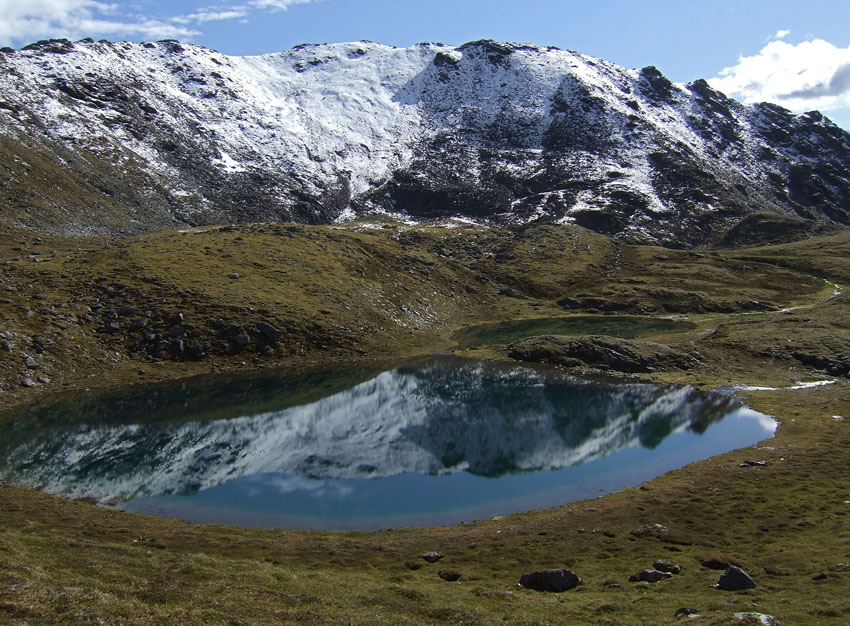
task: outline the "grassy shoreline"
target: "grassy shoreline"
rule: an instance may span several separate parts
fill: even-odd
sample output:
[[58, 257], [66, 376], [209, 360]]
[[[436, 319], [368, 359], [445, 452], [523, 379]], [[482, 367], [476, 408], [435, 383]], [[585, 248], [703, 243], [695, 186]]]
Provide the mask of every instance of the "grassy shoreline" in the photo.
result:
[[[834, 419], [850, 407], [846, 382], [804, 390], [749, 392], [752, 408], [774, 414], [783, 422], [773, 440], [693, 464], [618, 493], [554, 508], [452, 527], [361, 532], [276, 531], [197, 525], [114, 511], [5, 485], [0, 486], [1, 615], [6, 623], [189, 623], [334, 623], [344, 618], [353, 623], [503, 623], [600, 623], [623, 624], [674, 623], [674, 611], [683, 606], [698, 608], [708, 624], [738, 623], [730, 617], [737, 612], [756, 611], [798, 624], [818, 624], [850, 613], [844, 592], [850, 572], [850, 536], [846, 487], [850, 471], [850, 419]], [[519, 576], [527, 570], [569, 566], [585, 580], [579, 591], [544, 595], [516, 587]], [[700, 566], [699, 560], [710, 557], [740, 563], [757, 580], [757, 589], [733, 594], [711, 588], [720, 573]], [[672, 559], [683, 566], [682, 574], [654, 585], [628, 582], [628, 576], [661, 558]], [[417, 556], [432, 549], [447, 555], [437, 565], [428, 565]], [[460, 582], [448, 583], [437, 575], [447, 568], [461, 573]], [[766, 461], [765, 467], [740, 467], [747, 460]]]
[[[850, 350], [850, 312], [846, 295], [825, 293], [822, 280], [850, 283], [850, 236], [842, 235], [759, 249], [694, 252], [623, 246], [579, 229], [534, 228], [510, 237], [483, 228], [455, 231], [391, 228], [368, 231], [307, 227], [294, 231], [261, 225], [184, 234], [162, 234], [113, 242], [49, 239], [18, 231], [0, 240], [0, 255], [10, 270], [3, 277], [2, 309], [11, 350], [0, 352], [4, 408], [19, 407], [56, 393], [178, 379], [190, 375], [418, 354], [454, 346], [451, 333], [475, 324], [568, 315], [638, 314], [687, 316], [697, 327], [657, 333], [642, 338], [699, 353], [698, 366], [639, 374], [641, 381], [684, 382], [705, 388], [732, 383], [786, 386], [799, 380], [838, 377], [836, 384], [807, 389], [745, 392], [749, 405], [781, 421], [775, 440], [685, 466], [642, 485], [592, 500], [453, 527], [350, 533], [256, 530], [197, 525], [110, 510], [0, 484], [0, 622], [12, 624], [288, 624], [649, 624], [678, 623], [677, 608], [697, 607], [705, 624], [736, 624], [735, 613], [760, 612], [794, 624], [842, 623], [850, 612], [845, 592], [849, 573], [850, 386], [841, 373]], [[211, 343], [206, 357], [193, 362], [134, 350], [141, 337], [129, 317], [107, 332], [109, 310], [130, 306], [149, 313], [149, 328], [168, 331], [168, 317], [181, 312], [187, 338]], [[261, 358], [253, 351], [232, 354], [214, 319], [220, 317], [250, 333], [265, 319], [288, 333], [271, 358]], [[564, 594], [540, 594], [516, 587], [523, 571], [569, 566], [585, 580], [581, 588]], [[712, 588], [720, 573], [699, 565], [705, 556], [740, 563], [757, 580], [757, 589], [732, 594]], [[683, 574], [655, 584], [628, 582], [628, 577], [661, 557], [681, 563]], [[22, 387], [25, 353], [39, 359], [37, 372], [51, 382]], [[462, 355], [504, 358], [507, 348], [499, 343], [462, 350]], [[592, 301], [591, 310], [566, 311], [555, 301], [564, 296]], [[744, 314], [751, 301], [769, 301], [774, 310]], [[434, 549], [447, 556], [433, 566], [417, 556]], [[52, 340], [50, 348], [36, 355], [31, 348], [40, 336]], [[442, 570], [458, 571], [461, 580], [448, 583], [437, 574]], [[664, 309], [668, 301], [682, 304], [682, 313]], [[747, 460], [766, 461], [763, 467], [740, 467]]]

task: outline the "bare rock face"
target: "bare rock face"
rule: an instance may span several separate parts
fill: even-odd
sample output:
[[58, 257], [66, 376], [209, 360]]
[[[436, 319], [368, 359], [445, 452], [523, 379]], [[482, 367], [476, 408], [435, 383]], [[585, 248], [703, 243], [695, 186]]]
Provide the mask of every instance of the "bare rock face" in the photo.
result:
[[541, 570], [523, 574], [520, 579], [519, 584], [525, 588], [543, 592], [551, 592], [560, 593], [574, 588], [583, 583], [581, 579], [569, 569], [551, 569], [549, 570]]
[[[741, 105], [701, 81], [675, 85], [652, 66], [634, 71], [572, 51], [478, 40], [459, 47], [423, 43], [404, 50], [367, 42], [299, 46], [281, 53], [255, 57], [232, 57], [192, 44], [51, 40], [0, 53], [0, 124], [4, 140], [0, 166], [9, 173], [0, 193], [0, 205], [32, 209], [0, 211], [0, 223], [72, 234], [154, 231], [187, 224], [275, 221], [325, 223], [380, 209], [419, 220], [464, 217], [493, 224], [572, 223], [625, 240], [683, 247], [706, 243], [728, 245], [782, 241], [850, 223], [850, 135], [815, 111], [798, 117], [776, 105]], [[53, 181], [48, 187], [30, 184], [39, 177]]]

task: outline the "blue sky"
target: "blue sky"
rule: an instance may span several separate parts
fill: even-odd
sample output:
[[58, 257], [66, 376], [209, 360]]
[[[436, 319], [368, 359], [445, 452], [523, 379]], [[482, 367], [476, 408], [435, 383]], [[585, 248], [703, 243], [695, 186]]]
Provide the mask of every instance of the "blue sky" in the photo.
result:
[[0, 0], [0, 45], [22, 46], [38, 39], [53, 37], [149, 40], [171, 37], [202, 44], [227, 54], [240, 55], [276, 52], [304, 42], [319, 43], [366, 39], [390, 45], [408, 46], [425, 40], [455, 45], [481, 38], [551, 45], [580, 51], [628, 67], [655, 65], [672, 80], [684, 82], [704, 77], [733, 97], [747, 101], [770, 100], [798, 111], [818, 108], [846, 128], [850, 128], [850, 0], [595, 0], [427, 0], [148, 0]]

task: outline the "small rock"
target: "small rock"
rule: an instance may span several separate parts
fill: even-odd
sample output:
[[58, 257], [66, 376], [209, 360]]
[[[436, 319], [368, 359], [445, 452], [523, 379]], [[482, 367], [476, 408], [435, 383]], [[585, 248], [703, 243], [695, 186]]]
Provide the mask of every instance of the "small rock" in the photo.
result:
[[654, 569], [645, 569], [629, 577], [629, 582], [637, 582], [642, 581], [644, 582], [655, 583], [666, 578], [672, 578], [673, 574], [666, 571], [661, 571]]
[[24, 361], [25, 366], [29, 369], [32, 370], [38, 369], [39, 365], [36, 360], [29, 356], [27, 356]]
[[131, 305], [127, 305], [120, 307], [117, 311], [118, 316], [125, 317], [134, 314], [136, 310], [136, 307]]
[[3, 341], [1, 345], [2, 345], [2, 349], [6, 352], [12, 352], [13, 348], [13, 344], [11, 342], [7, 341]]
[[262, 322], [257, 325], [257, 329], [268, 341], [272, 343], [276, 343], [283, 335], [283, 331], [278, 329], [271, 325], [264, 322]]
[[236, 334], [232, 339], [233, 345], [240, 348], [247, 346], [251, 343], [250, 337], [245, 334]]
[[182, 326], [178, 325], [172, 325], [168, 330], [168, 334], [170, 338], [175, 339], [180, 339], [185, 336], [185, 332]]
[[698, 610], [694, 608], [688, 607], [682, 607], [677, 609], [675, 613], [675, 617], [685, 616], [698, 615]]
[[574, 588], [582, 583], [581, 579], [573, 572], [567, 569], [552, 569], [548, 570], [541, 570], [523, 574], [520, 579], [519, 583], [522, 587], [542, 592], [551, 592], [560, 593]]
[[48, 338], [44, 337], [34, 337], [32, 343], [32, 347], [39, 355], [49, 350], [54, 346], [53, 341]]
[[170, 345], [168, 341], [162, 340], [158, 340], [149, 347], [149, 351], [153, 357], [154, 356], [158, 358], [162, 356], [163, 352], [168, 349], [169, 345]]
[[431, 551], [424, 554], [419, 557], [430, 563], [434, 563], [438, 561], [443, 558], [443, 555], [435, 551]]
[[461, 574], [454, 570], [439, 570], [438, 573], [439, 577], [446, 581], [451, 582], [457, 581], [461, 578]]
[[274, 355], [274, 351], [272, 347], [268, 345], [265, 345], [259, 348], [258, 353], [262, 356], [266, 357], [270, 357]]
[[28, 378], [24, 378], [21, 383], [22, 386], [28, 388], [34, 387], [36, 384], [35, 382]]
[[131, 328], [139, 330], [146, 328], [149, 323], [149, 318], [143, 317], [134, 319], [131, 323]]
[[748, 460], [740, 464], [740, 467], [762, 467], [767, 466], [767, 461], [760, 461]]
[[467, 293], [471, 294], [475, 294], [480, 293], [478, 289], [471, 285], [464, 285], [464, 289]]
[[37, 377], [37, 379], [38, 383], [46, 384], [50, 383], [50, 379], [42, 376]]
[[661, 538], [669, 533], [669, 528], [657, 523], [652, 523], [641, 526], [630, 531], [630, 534], [636, 537], [652, 537]]
[[114, 333], [120, 331], [120, 325], [119, 323], [115, 321], [111, 321], [111, 322], [106, 323], [105, 328], [107, 332]]
[[812, 577], [812, 580], [817, 581], [824, 580], [827, 578], [827, 574], [822, 572]]
[[681, 565], [676, 564], [672, 561], [663, 559], [659, 559], [654, 562], [653, 567], [657, 570], [664, 572], [669, 572], [673, 574], [679, 574], [681, 571]]
[[733, 565], [729, 565], [724, 574], [720, 577], [716, 586], [719, 590], [736, 591], [755, 588], [756, 584], [749, 574], [742, 569]]
[[230, 279], [236, 280], [240, 278], [240, 274], [237, 272], [232, 272], [229, 276]]

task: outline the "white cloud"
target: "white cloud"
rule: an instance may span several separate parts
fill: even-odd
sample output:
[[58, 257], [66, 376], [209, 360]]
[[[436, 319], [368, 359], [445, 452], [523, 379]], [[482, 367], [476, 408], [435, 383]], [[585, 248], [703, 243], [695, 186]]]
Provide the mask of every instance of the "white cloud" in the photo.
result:
[[278, 11], [285, 10], [292, 6], [300, 4], [305, 4], [317, 1], [318, 0], [253, 0], [248, 4], [252, 7], [260, 9], [266, 9], [274, 11]]
[[201, 24], [214, 21], [220, 21], [237, 20], [245, 17], [249, 14], [247, 8], [239, 6], [228, 9], [200, 8], [197, 12], [186, 15], [173, 17], [169, 19], [170, 22], [184, 24], [194, 23]]
[[39, 39], [64, 37], [74, 39], [85, 37], [138, 37], [148, 39], [175, 38], [190, 40], [203, 33], [198, 28], [209, 22], [234, 20], [243, 22], [255, 12], [281, 12], [292, 6], [323, 1], [319, 0], [244, 0], [227, 4], [199, 8], [192, 13], [158, 17], [118, 10], [120, 5], [100, 0], [0, 0], [0, 45], [22, 45]]
[[31, 42], [38, 39], [64, 37], [74, 39], [87, 36], [98, 37], [109, 35], [134, 36], [156, 39], [167, 37], [189, 38], [200, 33], [184, 25], [142, 16], [118, 16], [117, 5], [94, 0], [0, 0], [0, 45], [18, 45]]
[[315, 498], [333, 498], [339, 500], [345, 499], [354, 493], [354, 487], [337, 480], [312, 479], [301, 476], [276, 474], [264, 475], [250, 477], [251, 481], [262, 483], [269, 489], [275, 490], [281, 494], [288, 495], [298, 493], [302, 495], [308, 495]]
[[825, 112], [834, 111], [850, 107], [850, 47], [840, 48], [827, 41], [816, 39], [794, 45], [780, 40], [769, 42], [757, 55], [739, 57], [737, 65], [725, 69], [715, 78], [709, 81], [714, 88], [748, 103], [767, 101], [776, 103], [796, 111], [818, 109]]
[[786, 29], [783, 29], [778, 31], [774, 34], [773, 39], [780, 40], [786, 38], [789, 34], [790, 36], [791, 31]]

